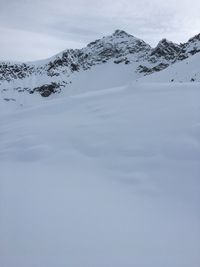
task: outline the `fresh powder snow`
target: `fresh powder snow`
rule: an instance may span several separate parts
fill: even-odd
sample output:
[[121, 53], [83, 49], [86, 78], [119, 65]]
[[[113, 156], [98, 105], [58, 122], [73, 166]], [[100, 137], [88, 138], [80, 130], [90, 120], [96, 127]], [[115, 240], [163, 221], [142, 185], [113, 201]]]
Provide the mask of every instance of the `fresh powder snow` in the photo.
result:
[[2, 267], [29, 267], [54, 266], [99, 267], [105, 266], [114, 267], [130, 266], [155, 267], [180, 267], [185, 266], [199, 267], [200, 259], [199, 251], [200, 241], [200, 233], [199, 229], [200, 215], [199, 209], [200, 137], [199, 100], [200, 96], [199, 83], [181, 84], [140, 83], [134, 82], [125, 86], [95, 91], [94, 90], [50, 99], [35, 99], [34, 105], [21, 106], [9, 109], [9, 105], [16, 104], [9, 102], [0, 117], [0, 171], [0, 212], [1, 216], [0, 225], [0, 259]]

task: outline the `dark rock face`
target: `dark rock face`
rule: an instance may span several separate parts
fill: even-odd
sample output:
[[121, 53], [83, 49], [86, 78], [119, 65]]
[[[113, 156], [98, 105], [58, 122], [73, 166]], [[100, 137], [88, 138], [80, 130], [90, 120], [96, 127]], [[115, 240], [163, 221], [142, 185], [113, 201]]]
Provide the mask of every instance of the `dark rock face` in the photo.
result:
[[165, 39], [164, 39], [160, 41], [155, 49], [152, 50], [151, 56], [162, 57], [167, 60], [174, 60], [179, 53], [181, 53], [181, 49], [182, 50], [180, 45], [174, 44], [174, 43], [169, 41]]
[[39, 94], [43, 97], [47, 97], [51, 95], [53, 93], [59, 92], [60, 91], [60, 87], [61, 85], [56, 83], [52, 83], [50, 84], [46, 84], [39, 87], [37, 87], [30, 91], [31, 94], [35, 92], [35, 91], [41, 93]]
[[152, 74], [152, 73], [160, 71], [168, 67], [170, 65], [168, 64], [161, 63], [151, 68], [149, 68], [145, 66], [140, 65], [137, 70], [139, 73], [144, 73], [144, 75]]
[[3, 80], [10, 81], [14, 79], [22, 79], [33, 74], [34, 72], [35, 71], [33, 66], [28, 65], [24, 63], [20, 64], [14, 64], [4, 62], [0, 63], [0, 81], [5, 81]]

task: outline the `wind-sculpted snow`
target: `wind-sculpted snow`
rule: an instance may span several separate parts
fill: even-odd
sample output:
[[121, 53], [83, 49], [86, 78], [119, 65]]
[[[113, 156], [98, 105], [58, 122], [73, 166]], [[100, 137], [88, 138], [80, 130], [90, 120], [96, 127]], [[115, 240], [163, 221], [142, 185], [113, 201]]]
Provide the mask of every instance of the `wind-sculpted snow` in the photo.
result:
[[[77, 88], [53, 97], [43, 98], [36, 94], [29, 94], [23, 100], [23, 106], [14, 106], [16, 103], [0, 102], [0, 218], [0, 266], [5, 267], [59, 267], [63, 266], [76, 267], [137, 267], [200, 267], [200, 213], [199, 209], [200, 197], [200, 118], [199, 114], [200, 104], [200, 92], [198, 83], [131, 83], [127, 86], [100, 89], [94, 81], [89, 89], [89, 83], [82, 83], [82, 90], [76, 83]], [[9, 109], [10, 104], [14, 110]]]

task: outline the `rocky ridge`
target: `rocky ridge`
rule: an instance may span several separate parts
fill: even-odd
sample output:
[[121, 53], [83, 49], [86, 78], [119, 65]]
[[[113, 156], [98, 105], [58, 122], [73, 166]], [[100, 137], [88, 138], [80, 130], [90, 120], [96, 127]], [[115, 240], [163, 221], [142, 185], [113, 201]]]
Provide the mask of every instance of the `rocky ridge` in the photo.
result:
[[[49, 59], [42, 61], [26, 63], [20, 63], [0, 62], [0, 84], [14, 82], [17, 80], [31, 80], [31, 84], [26, 88], [20, 88], [19, 90], [25, 90], [31, 93], [38, 92], [43, 96], [48, 96], [52, 93], [59, 92], [62, 86], [64, 86], [70, 82], [70, 76], [72, 73], [90, 69], [94, 66], [112, 61], [115, 64], [132, 64], [133, 62], [138, 64], [137, 70], [142, 76], [150, 74], [164, 69], [175, 62], [183, 60], [199, 52], [200, 52], [200, 34], [193, 37], [187, 42], [183, 44], [176, 44], [165, 39], [161, 40], [155, 48], [153, 48], [148, 44], [141, 40], [121, 30], [116, 30], [112, 35], [104, 37], [88, 44], [85, 48], [79, 49], [68, 49]], [[42, 77], [48, 77], [49, 84], [41, 84], [37, 87], [33, 81], [40, 79]]]

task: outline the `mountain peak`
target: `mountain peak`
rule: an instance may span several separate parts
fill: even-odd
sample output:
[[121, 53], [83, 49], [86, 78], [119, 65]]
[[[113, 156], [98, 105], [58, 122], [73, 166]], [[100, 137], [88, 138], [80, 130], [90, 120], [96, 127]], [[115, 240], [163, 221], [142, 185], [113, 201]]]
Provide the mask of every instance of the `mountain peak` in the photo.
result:
[[188, 53], [192, 55], [197, 54], [195, 53], [200, 52], [200, 33], [196, 35], [188, 40], [188, 42], [182, 45], [183, 49]]
[[164, 39], [160, 40], [157, 46], [157, 47], [162, 45], [163, 46], [175, 45], [174, 44], [173, 42], [166, 39], [167, 38], [162, 38]]
[[194, 36], [195, 37], [190, 38], [188, 42], [191, 42], [200, 41], [200, 33]]
[[122, 30], [117, 29], [116, 31], [115, 29], [115, 33], [114, 31], [113, 36], [117, 36], [121, 37], [124, 36], [122, 37], [127, 36], [132, 36], [126, 32]]
[[179, 54], [181, 52], [181, 48], [180, 45], [177, 44], [170, 41], [165, 38], [160, 41], [159, 42], [157, 46], [153, 49], [151, 55], [152, 55], [156, 56], [160, 58], [161, 57], [165, 58], [167, 60], [174, 60], [178, 53]]
[[[22, 63], [16, 63], [0, 62], [0, 84], [5, 81], [8, 82], [16, 80], [17, 82], [26, 78], [30, 77], [30, 87], [27, 89], [22, 89], [31, 93], [38, 92], [42, 95], [47, 95], [50, 93], [59, 91], [60, 87], [71, 82], [69, 77], [75, 72], [88, 70], [100, 64], [103, 64], [108, 62], [116, 64], [133, 64], [133, 68], [137, 68], [136, 73], [144, 73], [144, 75], [159, 71], [167, 67], [171, 64], [177, 61], [183, 60], [199, 52], [200, 52], [200, 34], [197, 35], [190, 39], [187, 43], [179, 45], [163, 38], [154, 49], [148, 44], [142, 40], [122, 30], [118, 29], [112, 34], [101, 38], [90, 43], [85, 47], [81, 49], [68, 49], [46, 60], [36, 62]], [[39, 77], [42, 75], [48, 78], [48, 84], [42, 84], [41, 78], [38, 78], [39, 82], [32, 83], [32, 77]], [[63, 78], [63, 73], [67, 78]]]

